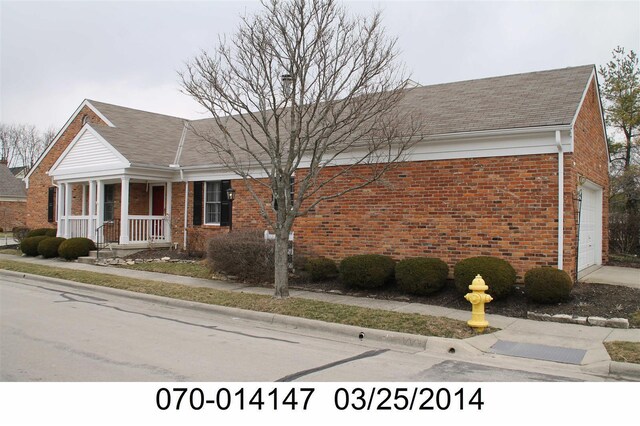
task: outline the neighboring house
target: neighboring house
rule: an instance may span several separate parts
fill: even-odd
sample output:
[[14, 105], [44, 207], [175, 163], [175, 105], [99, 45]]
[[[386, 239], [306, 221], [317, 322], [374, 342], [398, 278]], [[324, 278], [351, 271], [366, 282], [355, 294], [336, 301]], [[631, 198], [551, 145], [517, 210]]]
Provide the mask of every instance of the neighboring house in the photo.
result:
[[[358, 253], [383, 253], [397, 258], [435, 255], [451, 265], [464, 258], [481, 255], [497, 256], [509, 260], [521, 278], [528, 268], [546, 265], [559, 267], [573, 274], [607, 260], [608, 154], [595, 66], [584, 66], [407, 89], [401, 108], [409, 108], [423, 117], [421, 129], [426, 138], [414, 147], [407, 160], [386, 174], [385, 181], [319, 205], [311, 216], [298, 219], [294, 228], [297, 253], [323, 255], [337, 260]], [[230, 209], [225, 190], [232, 185], [237, 192], [233, 206], [233, 228], [265, 228], [244, 183], [218, 163], [209, 146], [188, 128], [202, 129], [212, 125], [211, 119], [189, 121], [85, 99], [25, 178], [28, 188], [27, 226], [42, 227], [57, 222], [59, 235], [96, 237], [97, 233], [123, 245], [145, 245], [150, 242], [202, 248], [208, 236], [227, 231]]]
[[28, 172], [28, 168], [25, 166], [19, 166], [15, 167], [11, 167], [10, 170], [13, 175], [17, 178], [22, 179], [25, 177]]
[[5, 231], [11, 231], [14, 227], [25, 226], [27, 193], [23, 182], [15, 177], [7, 166], [6, 161], [0, 161], [0, 227]]

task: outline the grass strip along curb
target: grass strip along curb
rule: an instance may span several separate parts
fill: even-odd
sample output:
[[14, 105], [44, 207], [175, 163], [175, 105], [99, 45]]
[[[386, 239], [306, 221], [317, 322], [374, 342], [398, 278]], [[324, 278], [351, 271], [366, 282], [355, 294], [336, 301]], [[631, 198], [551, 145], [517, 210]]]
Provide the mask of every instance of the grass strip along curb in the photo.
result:
[[[0, 269], [68, 280], [88, 284], [189, 301], [275, 314], [285, 315], [328, 322], [419, 335], [463, 339], [477, 335], [465, 322], [441, 317], [389, 311], [296, 298], [291, 298], [280, 300], [269, 296], [247, 293], [242, 293], [149, 280], [137, 279], [106, 274], [30, 264], [0, 259]], [[484, 333], [496, 331], [496, 329], [487, 329]]]
[[640, 364], [640, 342], [614, 341], [604, 343], [605, 347], [613, 361], [629, 363]]

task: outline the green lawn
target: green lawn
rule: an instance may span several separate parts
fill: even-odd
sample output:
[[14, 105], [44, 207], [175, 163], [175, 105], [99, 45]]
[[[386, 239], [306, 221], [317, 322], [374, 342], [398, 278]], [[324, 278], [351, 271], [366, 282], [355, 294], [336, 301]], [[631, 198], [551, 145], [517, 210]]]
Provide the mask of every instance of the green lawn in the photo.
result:
[[[0, 260], [0, 269], [58, 278], [96, 285], [210, 304], [318, 320], [349, 325], [421, 335], [454, 338], [465, 338], [477, 335], [465, 322], [446, 318], [365, 308], [297, 298], [290, 298], [281, 300], [268, 296], [219, 290], [202, 287], [194, 287], [157, 281], [136, 279], [112, 275], [23, 263], [18, 261]], [[497, 329], [489, 328], [485, 332], [493, 332]]]

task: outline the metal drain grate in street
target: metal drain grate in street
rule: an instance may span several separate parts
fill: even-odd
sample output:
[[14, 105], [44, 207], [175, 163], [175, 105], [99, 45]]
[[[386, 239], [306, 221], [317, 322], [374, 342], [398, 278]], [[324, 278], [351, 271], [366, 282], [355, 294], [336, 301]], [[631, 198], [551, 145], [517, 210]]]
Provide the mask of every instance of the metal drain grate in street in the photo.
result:
[[580, 365], [586, 353], [586, 350], [536, 344], [523, 343], [499, 340], [491, 347], [491, 351], [498, 354], [556, 362]]

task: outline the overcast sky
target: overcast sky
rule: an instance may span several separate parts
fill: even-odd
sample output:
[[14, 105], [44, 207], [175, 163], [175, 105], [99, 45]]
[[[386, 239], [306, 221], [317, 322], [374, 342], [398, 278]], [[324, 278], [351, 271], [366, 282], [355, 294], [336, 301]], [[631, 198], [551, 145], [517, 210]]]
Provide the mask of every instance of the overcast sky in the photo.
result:
[[[59, 129], [85, 98], [187, 118], [204, 118], [203, 109], [187, 96], [180, 93], [177, 74], [185, 62], [201, 50], [213, 47], [219, 35], [234, 33], [240, 14], [260, 9], [259, 3], [228, 1], [173, 2], [87, 1], [65, 2], [13, 2], [0, 0], [0, 120], [4, 123], [31, 123], [43, 130], [51, 125]], [[611, 58], [611, 50], [618, 45], [638, 52], [640, 48], [640, 1], [564, 2], [513, 2], [359, 1], [346, 3], [349, 8], [365, 13], [381, 7], [388, 34], [398, 37], [403, 59], [415, 80], [424, 85], [587, 64], [603, 65]]]

